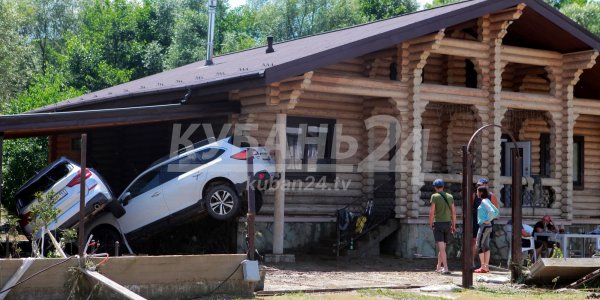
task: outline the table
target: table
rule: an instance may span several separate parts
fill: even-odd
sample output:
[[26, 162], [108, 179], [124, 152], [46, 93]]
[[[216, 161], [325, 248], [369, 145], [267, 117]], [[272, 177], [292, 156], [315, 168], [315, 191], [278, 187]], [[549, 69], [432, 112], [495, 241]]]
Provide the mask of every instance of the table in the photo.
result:
[[587, 238], [596, 240], [596, 244], [598, 247], [600, 240], [600, 235], [596, 234], [587, 234], [567, 233], [563, 233], [541, 232], [535, 232], [534, 237], [545, 236], [555, 241], [559, 241], [561, 245], [561, 249], [565, 258], [570, 257], [569, 246], [569, 239], [574, 238], [579, 238], [583, 239]]

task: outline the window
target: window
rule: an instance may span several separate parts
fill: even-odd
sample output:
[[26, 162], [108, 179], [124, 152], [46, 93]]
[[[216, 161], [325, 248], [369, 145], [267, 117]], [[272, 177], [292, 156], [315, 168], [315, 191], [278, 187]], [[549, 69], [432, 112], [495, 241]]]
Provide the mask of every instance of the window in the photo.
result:
[[138, 196], [153, 189], [159, 185], [160, 185], [159, 172], [159, 168], [152, 170], [141, 177], [133, 183], [129, 190], [131, 197], [133, 198]]
[[202, 150], [190, 153], [161, 167], [160, 184], [165, 183], [183, 174], [191, 171], [219, 157], [224, 151], [223, 149], [213, 148], [208, 148]]
[[467, 59], [465, 59], [465, 73], [466, 71], [465, 80], [465, 86], [468, 88], [476, 88], [478, 87], [478, 83], [477, 72], [474, 64], [471, 60]]
[[286, 130], [287, 136], [288, 152], [288, 156], [286, 160], [286, 176], [292, 179], [305, 179], [309, 176], [313, 176], [318, 180], [325, 175], [327, 181], [333, 179], [333, 164], [332, 155], [335, 120], [310, 118], [288, 117]]
[[550, 134], [546, 133], [542, 133], [540, 136], [540, 176], [545, 177], [551, 177], [551, 165], [550, 158], [551, 154]]
[[573, 167], [573, 189], [584, 189], [584, 167], [583, 163], [584, 155], [584, 136], [573, 136], [573, 151], [572, 155], [573, 155], [572, 159]]

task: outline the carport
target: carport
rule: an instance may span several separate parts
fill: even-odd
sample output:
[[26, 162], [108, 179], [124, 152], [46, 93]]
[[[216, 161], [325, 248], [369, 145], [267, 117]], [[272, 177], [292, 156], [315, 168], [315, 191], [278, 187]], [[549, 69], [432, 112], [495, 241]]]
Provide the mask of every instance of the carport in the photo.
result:
[[[41, 136], [49, 136], [67, 133], [82, 133], [101, 128], [114, 128], [125, 125], [155, 124], [160, 122], [194, 120], [219, 117], [226, 118], [239, 110], [239, 104], [234, 102], [215, 102], [208, 104], [192, 104], [187, 101], [190, 94], [189, 89], [178, 103], [140, 106], [134, 107], [112, 108], [59, 112], [50, 112], [30, 113], [6, 116], [0, 116], [0, 147], [5, 139], [11, 139]], [[0, 151], [0, 187], [2, 182], [2, 151]], [[90, 155], [85, 145], [81, 145], [81, 153], [85, 156]], [[0, 192], [0, 200], [3, 198]]]

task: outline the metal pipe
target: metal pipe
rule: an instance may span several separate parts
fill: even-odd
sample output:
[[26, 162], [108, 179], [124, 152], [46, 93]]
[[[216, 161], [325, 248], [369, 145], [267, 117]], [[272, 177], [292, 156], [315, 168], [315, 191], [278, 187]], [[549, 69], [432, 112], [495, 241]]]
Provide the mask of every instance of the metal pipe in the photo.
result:
[[254, 154], [252, 148], [247, 148], [247, 194], [248, 200], [247, 225], [248, 237], [247, 235], [248, 243], [248, 260], [255, 260], [254, 253], [255, 255], [255, 199], [254, 176], [253, 164]]
[[463, 180], [462, 187], [463, 209], [462, 219], [463, 221], [463, 231], [462, 242], [463, 246], [462, 253], [463, 251], [462, 264], [462, 286], [465, 288], [470, 288], [473, 284], [473, 273], [472, 266], [473, 262], [472, 239], [472, 215], [471, 213], [473, 204], [471, 200], [472, 178], [472, 159], [470, 154], [468, 151], [468, 146], [463, 146]]
[[212, 58], [213, 58], [214, 36], [215, 18], [216, 12], [217, 0], [209, 0], [208, 2], [209, 24], [208, 31], [207, 54], [206, 61], [205, 65], [212, 65], [213, 63]]
[[80, 198], [79, 221], [79, 247], [80, 267], [84, 267], [85, 262], [84, 258], [85, 238], [84, 240], [85, 231], [84, 227], [85, 211], [85, 196], [86, 188], [85, 184], [86, 176], [86, 171], [87, 141], [87, 134], [81, 134], [81, 144], [80, 148], [81, 152], [80, 173]]
[[[463, 147], [463, 184], [462, 188], [463, 192], [463, 238], [462, 242], [463, 252], [463, 273], [462, 277], [463, 287], [468, 288], [472, 286], [473, 275], [471, 267], [473, 262], [472, 243], [472, 227], [469, 225], [473, 222], [471, 212], [473, 208], [471, 199], [472, 189], [472, 159], [469, 150], [476, 136], [486, 129], [492, 127], [503, 128], [499, 125], [493, 124], [488, 124], [481, 127], [473, 133], [467, 145]], [[520, 245], [520, 230], [514, 230], [518, 218], [519, 226], [521, 226], [520, 183], [521, 185], [521, 163], [520, 156], [518, 151], [513, 151], [513, 170], [512, 174], [513, 186], [513, 194], [512, 198], [515, 199], [515, 192], [519, 192], [517, 206], [513, 200], [512, 210], [513, 220], [513, 234], [512, 245]], [[512, 257], [519, 260], [521, 256], [520, 247], [516, 247], [512, 247]], [[514, 145], [514, 149], [518, 150], [518, 146], [514, 137], [511, 133], [507, 133]], [[517, 277], [513, 277], [513, 282], [520, 274], [520, 264]], [[516, 255], [515, 248], [519, 250]], [[518, 168], [518, 172], [514, 171]], [[518, 240], [514, 239], [518, 236]]]
[[516, 282], [521, 276], [522, 257], [521, 244], [522, 215], [521, 202], [521, 176], [522, 170], [521, 159], [518, 148], [513, 148], [511, 152], [512, 156], [512, 193], [511, 197], [512, 209], [512, 244], [511, 253], [512, 259], [510, 268], [511, 272], [511, 281]]

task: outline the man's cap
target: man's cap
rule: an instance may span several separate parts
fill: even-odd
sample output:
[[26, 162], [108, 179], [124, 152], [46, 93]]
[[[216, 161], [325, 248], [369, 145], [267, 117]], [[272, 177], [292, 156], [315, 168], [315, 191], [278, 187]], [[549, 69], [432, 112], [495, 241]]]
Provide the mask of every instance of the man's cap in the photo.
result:
[[433, 186], [436, 187], [443, 187], [445, 183], [444, 182], [443, 180], [438, 178], [439, 179], [434, 180], [433, 182]]
[[488, 179], [484, 178], [480, 178], [477, 183], [477, 185], [489, 184], [488, 183]]

